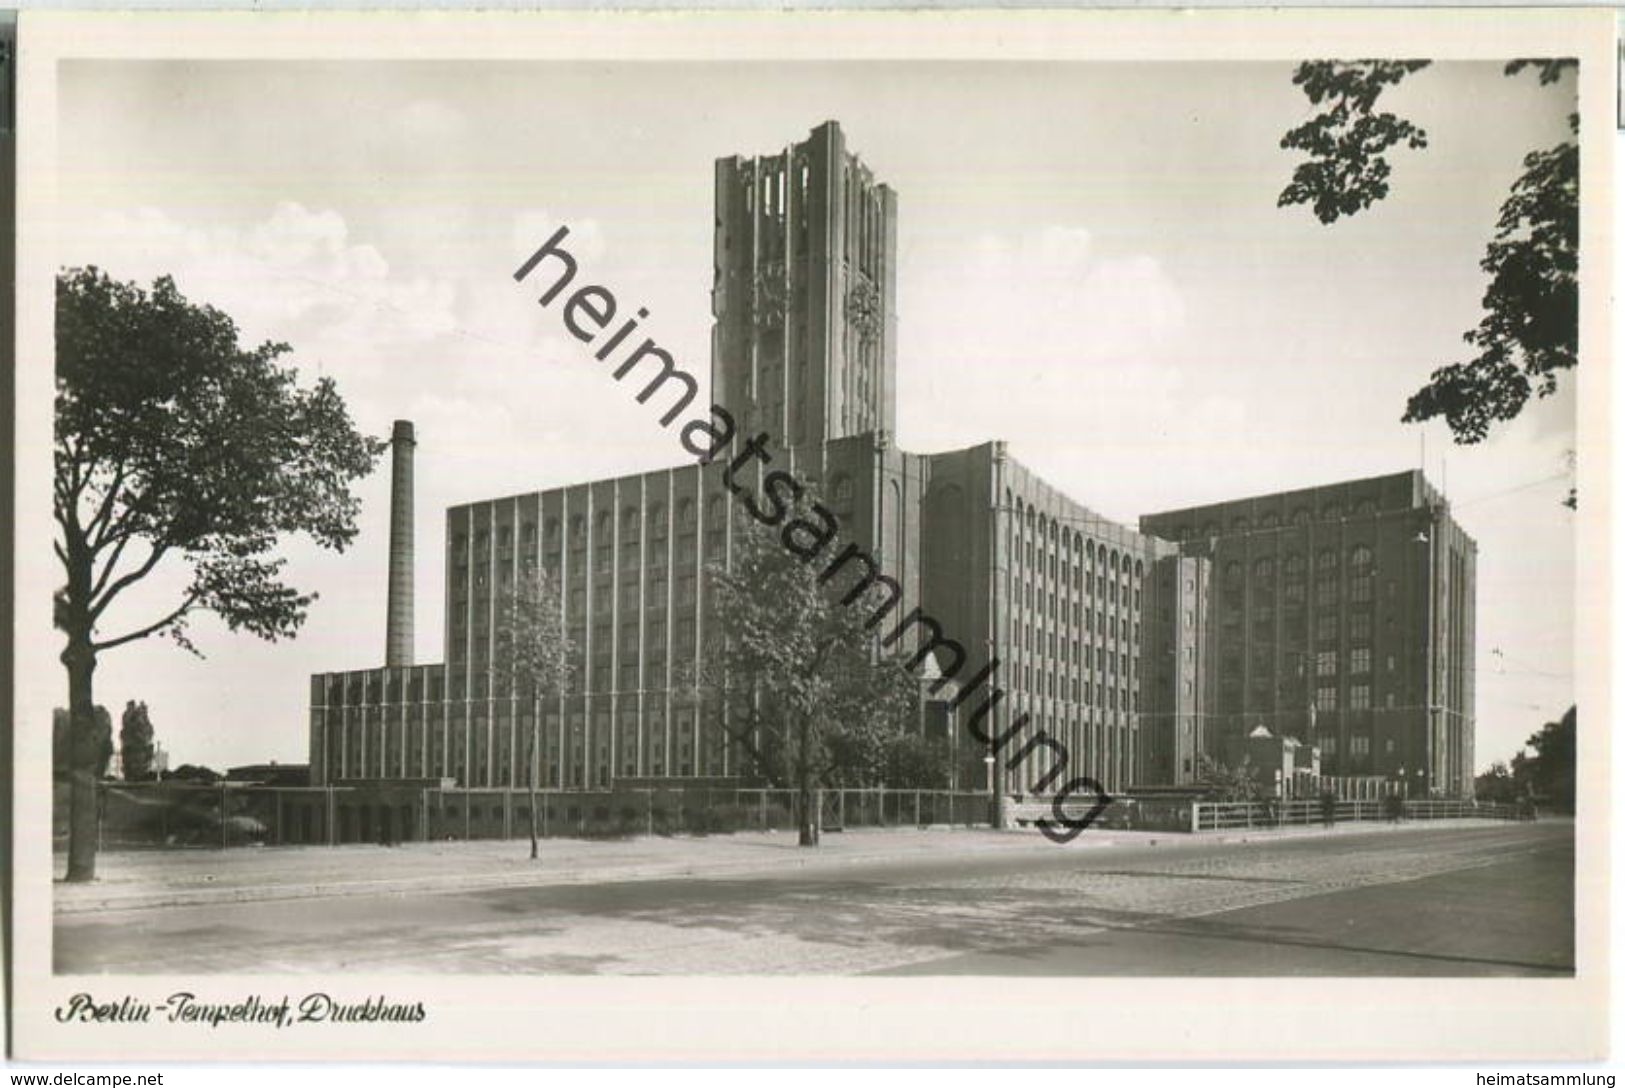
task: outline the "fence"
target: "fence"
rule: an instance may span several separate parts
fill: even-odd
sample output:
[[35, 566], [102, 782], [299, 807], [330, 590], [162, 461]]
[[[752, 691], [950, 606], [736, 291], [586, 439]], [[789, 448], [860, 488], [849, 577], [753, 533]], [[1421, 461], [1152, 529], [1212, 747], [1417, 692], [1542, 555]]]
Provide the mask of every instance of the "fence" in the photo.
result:
[[[98, 838], [102, 849], [222, 848], [245, 846], [522, 838], [529, 836], [532, 807], [528, 791], [499, 789], [448, 789], [387, 786], [298, 788], [220, 785], [104, 783], [99, 790]], [[642, 787], [594, 791], [537, 791], [536, 824], [540, 836], [591, 838], [795, 829], [798, 825], [795, 790], [736, 787]], [[877, 789], [825, 789], [821, 795], [822, 828], [989, 824], [990, 803], [986, 793]], [[54, 793], [54, 839], [59, 849], [67, 843], [68, 791], [60, 782]]]
[[[1188, 830], [1263, 829], [1274, 827], [1325, 823], [1326, 815], [1319, 800], [1253, 803], [1235, 802], [1229, 803], [1197, 802], [1190, 805]], [[1469, 801], [1403, 801], [1393, 798], [1380, 801], [1341, 801], [1334, 805], [1333, 822], [1411, 819], [1418, 820], [1472, 818], [1509, 820], [1519, 818], [1515, 806], [1483, 804]]]

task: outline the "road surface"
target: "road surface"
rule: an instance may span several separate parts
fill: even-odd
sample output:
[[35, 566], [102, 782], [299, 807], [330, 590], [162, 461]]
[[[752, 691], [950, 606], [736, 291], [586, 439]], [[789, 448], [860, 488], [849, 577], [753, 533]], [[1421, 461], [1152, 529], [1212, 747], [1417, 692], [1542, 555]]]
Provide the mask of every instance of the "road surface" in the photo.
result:
[[1076, 850], [945, 852], [786, 869], [568, 885], [416, 891], [57, 914], [54, 955], [58, 973], [275, 973], [776, 974], [1201, 975], [1520, 975], [1558, 978], [1573, 973], [1574, 854], [1572, 824], [1483, 824], [1225, 844], [1177, 838]]

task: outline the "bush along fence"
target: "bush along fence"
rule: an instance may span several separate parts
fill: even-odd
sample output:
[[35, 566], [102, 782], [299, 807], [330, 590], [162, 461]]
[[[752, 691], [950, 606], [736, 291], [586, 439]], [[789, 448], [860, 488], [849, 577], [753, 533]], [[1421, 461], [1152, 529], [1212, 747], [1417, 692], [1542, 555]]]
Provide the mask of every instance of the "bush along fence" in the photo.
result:
[[[531, 830], [530, 794], [526, 790], [389, 787], [284, 787], [105, 783], [101, 789], [100, 840], [102, 849], [190, 848], [528, 838]], [[764, 788], [683, 787], [537, 792], [537, 831], [544, 837], [595, 838], [796, 829], [796, 791]], [[988, 826], [990, 801], [986, 793], [880, 789], [828, 789], [821, 796], [822, 826], [829, 831], [847, 827]], [[55, 799], [53, 827], [56, 846], [65, 848], [67, 837], [67, 789], [59, 788]]]

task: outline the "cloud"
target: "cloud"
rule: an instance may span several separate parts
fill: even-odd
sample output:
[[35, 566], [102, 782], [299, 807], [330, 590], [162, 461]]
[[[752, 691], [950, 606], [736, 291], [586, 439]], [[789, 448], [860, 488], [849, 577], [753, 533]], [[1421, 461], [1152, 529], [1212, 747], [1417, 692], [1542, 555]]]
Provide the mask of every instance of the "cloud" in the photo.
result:
[[156, 208], [107, 211], [66, 240], [70, 263], [97, 264], [119, 278], [148, 282], [160, 275], [170, 274], [192, 301], [209, 303], [233, 316], [249, 341], [269, 338], [289, 341], [303, 354], [337, 350], [353, 352], [358, 344], [368, 345], [364, 356], [380, 355], [394, 343], [448, 332], [456, 327], [453, 284], [441, 278], [393, 276], [389, 262], [374, 245], [352, 242], [344, 218], [332, 210], [311, 210], [296, 202], [281, 202], [263, 219], [244, 226], [193, 227]]

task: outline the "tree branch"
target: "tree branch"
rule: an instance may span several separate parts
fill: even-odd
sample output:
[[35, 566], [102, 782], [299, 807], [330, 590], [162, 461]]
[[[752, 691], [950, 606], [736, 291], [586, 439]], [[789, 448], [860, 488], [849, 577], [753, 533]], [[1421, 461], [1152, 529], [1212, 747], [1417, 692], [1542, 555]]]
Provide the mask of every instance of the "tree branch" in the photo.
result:
[[[120, 493], [126, 474], [125, 467], [121, 461], [107, 492], [98, 510], [85, 529], [87, 536], [98, 534], [105, 530], [110, 521], [116, 500]], [[106, 543], [106, 538], [99, 535], [93, 546], [93, 550], [98, 550]]]
[[98, 617], [118, 594], [126, 587], [146, 576], [169, 549], [167, 544], [155, 541], [152, 545], [152, 552], [142, 566], [115, 581], [91, 607], [90, 614], [92, 619]]
[[198, 591], [194, 590], [188, 594], [181, 605], [161, 620], [135, 631], [116, 638], [92, 644], [92, 650], [97, 653], [133, 641], [146, 637], [172, 624], [191, 609], [199, 597]]
[[91, 591], [90, 599], [94, 601], [101, 593], [112, 573], [116, 568], [123, 551], [131, 537], [126, 535], [119, 538], [112, 554], [107, 560]]

